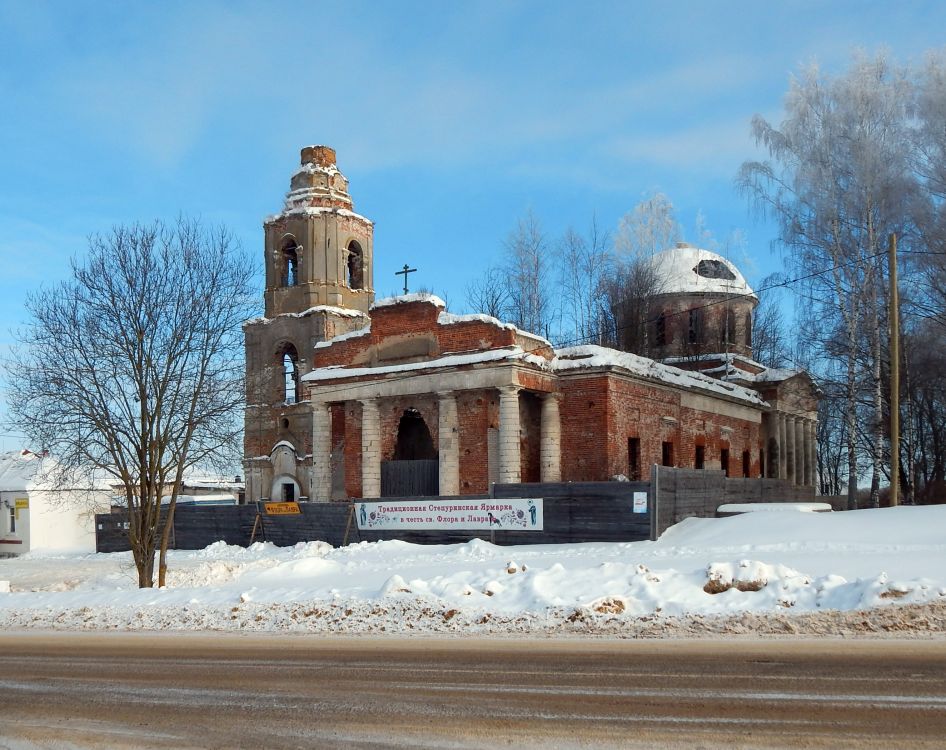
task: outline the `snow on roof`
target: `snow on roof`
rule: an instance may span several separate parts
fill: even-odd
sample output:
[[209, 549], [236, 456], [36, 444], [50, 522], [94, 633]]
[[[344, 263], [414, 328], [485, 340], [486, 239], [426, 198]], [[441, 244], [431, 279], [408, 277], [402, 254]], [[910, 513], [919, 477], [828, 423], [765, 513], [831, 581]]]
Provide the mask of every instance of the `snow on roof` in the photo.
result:
[[281, 440], [275, 444], [272, 449], [270, 453], [275, 452], [275, 450], [281, 447], [287, 447], [295, 451], [295, 446], [290, 442], [286, 440]]
[[346, 333], [340, 334], [326, 340], [317, 342], [313, 345], [313, 349], [316, 349], [328, 347], [336, 343], [355, 338], [364, 336], [369, 334], [371, 330], [370, 320], [367, 326]]
[[660, 294], [695, 293], [716, 293], [755, 296], [745, 279], [734, 264], [716, 253], [681, 243], [676, 247], [665, 250], [653, 256], [650, 262], [658, 276]]
[[832, 507], [829, 503], [821, 502], [760, 502], [758, 503], [731, 503], [720, 505], [717, 509], [717, 513], [744, 513], [767, 512], [786, 512], [790, 511], [801, 512], [832, 512]]
[[547, 361], [540, 357], [526, 353], [520, 346], [513, 346], [504, 348], [459, 354], [448, 354], [437, 358], [417, 362], [371, 367], [350, 367], [332, 366], [315, 370], [301, 377], [302, 381], [314, 382], [370, 375], [373, 376], [401, 372], [453, 367], [507, 360], [517, 360], [544, 367]]
[[40, 470], [42, 466], [42, 457], [28, 451], [13, 451], [0, 454], [0, 491], [24, 491], [33, 488], [33, 481], [35, 476]]
[[511, 323], [503, 322], [497, 318], [489, 315], [480, 313], [468, 314], [456, 314], [448, 312], [445, 310], [440, 312], [438, 319], [438, 324], [443, 325], [450, 325], [471, 322], [481, 322], [493, 325], [503, 329], [517, 331], [517, 327]]
[[355, 318], [356, 317], [368, 317], [363, 311], [327, 305], [317, 305], [297, 313], [285, 313], [272, 318], [260, 317], [253, 318], [245, 321], [243, 325], [260, 324], [267, 325], [277, 320], [284, 318], [301, 318], [315, 313], [322, 312], [329, 313], [343, 317]]
[[402, 304], [418, 302], [425, 302], [441, 308], [445, 308], [446, 304], [442, 299], [435, 295], [425, 292], [416, 292], [407, 294], [384, 298], [375, 301], [371, 306], [372, 310], [379, 308]]
[[753, 390], [695, 372], [683, 370], [636, 355], [594, 345], [585, 345], [556, 350], [556, 357], [552, 362], [552, 369], [556, 371], [601, 367], [617, 367], [639, 376], [677, 386], [711, 392], [731, 397], [756, 405], [765, 405], [765, 401]]
[[539, 335], [519, 329], [516, 325], [502, 321], [492, 316], [484, 314], [456, 314], [450, 313], [444, 310], [438, 315], [438, 323], [442, 325], [450, 325], [469, 322], [481, 322], [491, 324], [503, 329], [512, 331], [521, 336], [535, 340], [547, 346], [551, 347], [551, 343], [545, 338]]
[[[55, 458], [38, 454], [27, 450], [0, 453], [0, 491], [13, 492], [54, 489], [57, 477], [55, 475], [59, 465]], [[66, 489], [107, 489], [110, 485], [93, 471], [77, 472], [74, 481], [68, 482], [73, 486]]]
[[302, 164], [293, 174], [292, 177], [302, 174], [324, 174], [333, 176], [341, 173], [335, 164], [329, 166], [325, 166], [310, 162]]
[[[340, 216], [359, 219], [373, 226], [374, 222], [366, 217], [348, 209], [333, 207], [303, 206], [288, 207], [278, 214], [270, 215], [264, 220], [264, 224], [272, 222], [290, 215], [317, 215], [327, 213], [335, 213]], [[292, 200], [296, 200], [302, 196], [294, 196]], [[341, 199], [351, 201], [345, 195]]]
[[[705, 374], [712, 374], [716, 377], [760, 383], [767, 382], [781, 382], [804, 372], [803, 370], [786, 368], [769, 368], [750, 358], [731, 353], [715, 353], [709, 354], [665, 358], [661, 360], [664, 364], [673, 365], [679, 363], [698, 361], [720, 361], [720, 366], [699, 370]], [[736, 361], [761, 369], [757, 374], [736, 365]]]

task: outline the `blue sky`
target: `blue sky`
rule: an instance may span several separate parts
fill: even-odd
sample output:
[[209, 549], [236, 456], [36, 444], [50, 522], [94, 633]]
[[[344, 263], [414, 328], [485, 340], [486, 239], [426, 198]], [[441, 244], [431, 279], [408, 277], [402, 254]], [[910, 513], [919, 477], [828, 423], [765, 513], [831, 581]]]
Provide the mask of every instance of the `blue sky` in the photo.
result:
[[67, 275], [69, 257], [83, 252], [87, 235], [124, 222], [190, 215], [229, 225], [244, 247], [262, 257], [262, 219], [279, 210], [302, 145], [322, 142], [337, 148], [339, 166], [350, 179], [356, 210], [375, 220], [376, 289], [380, 296], [397, 290], [395, 271], [406, 262], [420, 269], [411, 280], [446, 295], [453, 309], [463, 309], [466, 282], [499, 257], [504, 236], [530, 208], [553, 237], [570, 225], [583, 229], [594, 216], [609, 229], [649, 191], [668, 194], [691, 238], [698, 211], [718, 239], [738, 229], [745, 234], [745, 253], [736, 259], [752, 283], [779, 266], [770, 225], [754, 217], [732, 183], [740, 162], [756, 155], [748, 127], [754, 112], [778, 121], [790, 74], [813, 60], [829, 70], [842, 70], [855, 49], [886, 50], [902, 61], [919, 61], [926, 51], [945, 44], [946, 4], [938, 2], [487, 2], [483, 3], [11, 2], [0, 2], [0, 348], [23, 317], [23, 296], [40, 283]]

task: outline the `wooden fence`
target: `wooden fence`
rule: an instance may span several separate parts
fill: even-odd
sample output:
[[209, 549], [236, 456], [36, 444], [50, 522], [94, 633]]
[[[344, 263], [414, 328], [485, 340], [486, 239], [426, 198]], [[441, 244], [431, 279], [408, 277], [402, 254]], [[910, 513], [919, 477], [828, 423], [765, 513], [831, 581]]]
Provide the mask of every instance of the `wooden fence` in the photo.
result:
[[[396, 539], [419, 544], [452, 544], [478, 538], [501, 545], [564, 543], [604, 541], [636, 541], [649, 539], [651, 523], [647, 513], [633, 513], [633, 491], [648, 491], [649, 482], [494, 485], [493, 497], [498, 498], [543, 498], [544, 531], [360, 531], [351, 513], [352, 503], [301, 503], [299, 515], [261, 516], [254, 541], [267, 541], [280, 546], [290, 546], [302, 541], [321, 540], [336, 546], [354, 542]], [[171, 544], [174, 549], [201, 549], [216, 541], [245, 546], [249, 544], [257, 516], [256, 505], [203, 507], [181, 506], [176, 509]], [[96, 515], [97, 551], [102, 552], [125, 551], [128, 547], [125, 513]], [[456, 503], [457, 497], [439, 498], [424, 498], [428, 502]], [[463, 496], [464, 500], [488, 500], [488, 496]]]
[[[794, 502], [830, 501], [829, 498], [815, 497], [814, 486], [797, 486], [785, 480], [762, 478], [730, 478], [722, 471], [675, 468], [654, 465], [651, 474], [655, 512], [650, 515], [652, 523], [651, 538], [656, 539], [669, 527], [688, 517], [714, 518], [718, 506], [729, 503]], [[835, 510], [844, 509], [832, 503]]]
[[[397, 539], [418, 544], [452, 544], [477, 538], [503, 545], [656, 540], [668, 527], [688, 517], [714, 517], [719, 506], [728, 503], [826, 501], [844, 500], [815, 497], [813, 486], [795, 486], [784, 480], [729, 478], [721, 471], [682, 469], [653, 466], [650, 482], [598, 482], [494, 484], [492, 496], [497, 499], [516, 498], [543, 498], [544, 531], [360, 531], [352, 515], [352, 503], [300, 503], [300, 515], [260, 516], [255, 541], [265, 541], [288, 547], [302, 541], [321, 540], [336, 546], [355, 542]], [[176, 509], [171, 547], [178, 549], [200, 549], [218, 540], [234, 545], [249, 545], [257, 517], [256, 505], [203, 507], [181, 506]], [[123, 513], [96, 515], [98, 552], [127, 551], [126, 517]], [[633, 493], [647, 492], [647, 513], [633, 513]], [[431, 497], [423, 501], [453, 503], [458, 499]], [[464, 500], [488, 499], [484, 496], [463, 496]], [[832, 502], [836, 510], [843, 510], [842, 502]]]

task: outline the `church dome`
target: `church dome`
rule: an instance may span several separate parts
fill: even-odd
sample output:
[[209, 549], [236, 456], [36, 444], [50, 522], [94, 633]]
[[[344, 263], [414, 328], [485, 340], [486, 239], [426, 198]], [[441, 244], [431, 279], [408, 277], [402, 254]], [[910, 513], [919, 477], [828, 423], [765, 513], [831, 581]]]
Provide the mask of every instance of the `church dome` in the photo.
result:
[[744, 295], [756, 299], [754, 293], [739, 270], [728, 260], [716, 253], [681, 242], [675, 247], [663, 251], [653, 256], [651, 263], [657, 275], [659, 294], [711, 294]]

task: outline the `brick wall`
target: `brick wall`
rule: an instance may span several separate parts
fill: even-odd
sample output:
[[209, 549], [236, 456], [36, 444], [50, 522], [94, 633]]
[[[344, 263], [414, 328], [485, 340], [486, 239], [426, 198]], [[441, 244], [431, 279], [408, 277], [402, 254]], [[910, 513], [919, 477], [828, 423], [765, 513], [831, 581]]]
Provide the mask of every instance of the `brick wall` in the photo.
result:
[[489, 490], [488, 471], [488, 429], [498, 427], [499, 412], [497, 392], [485, 390], [465, 392], [457, 397], [459, 449], [460, 494], [486, 494]]

